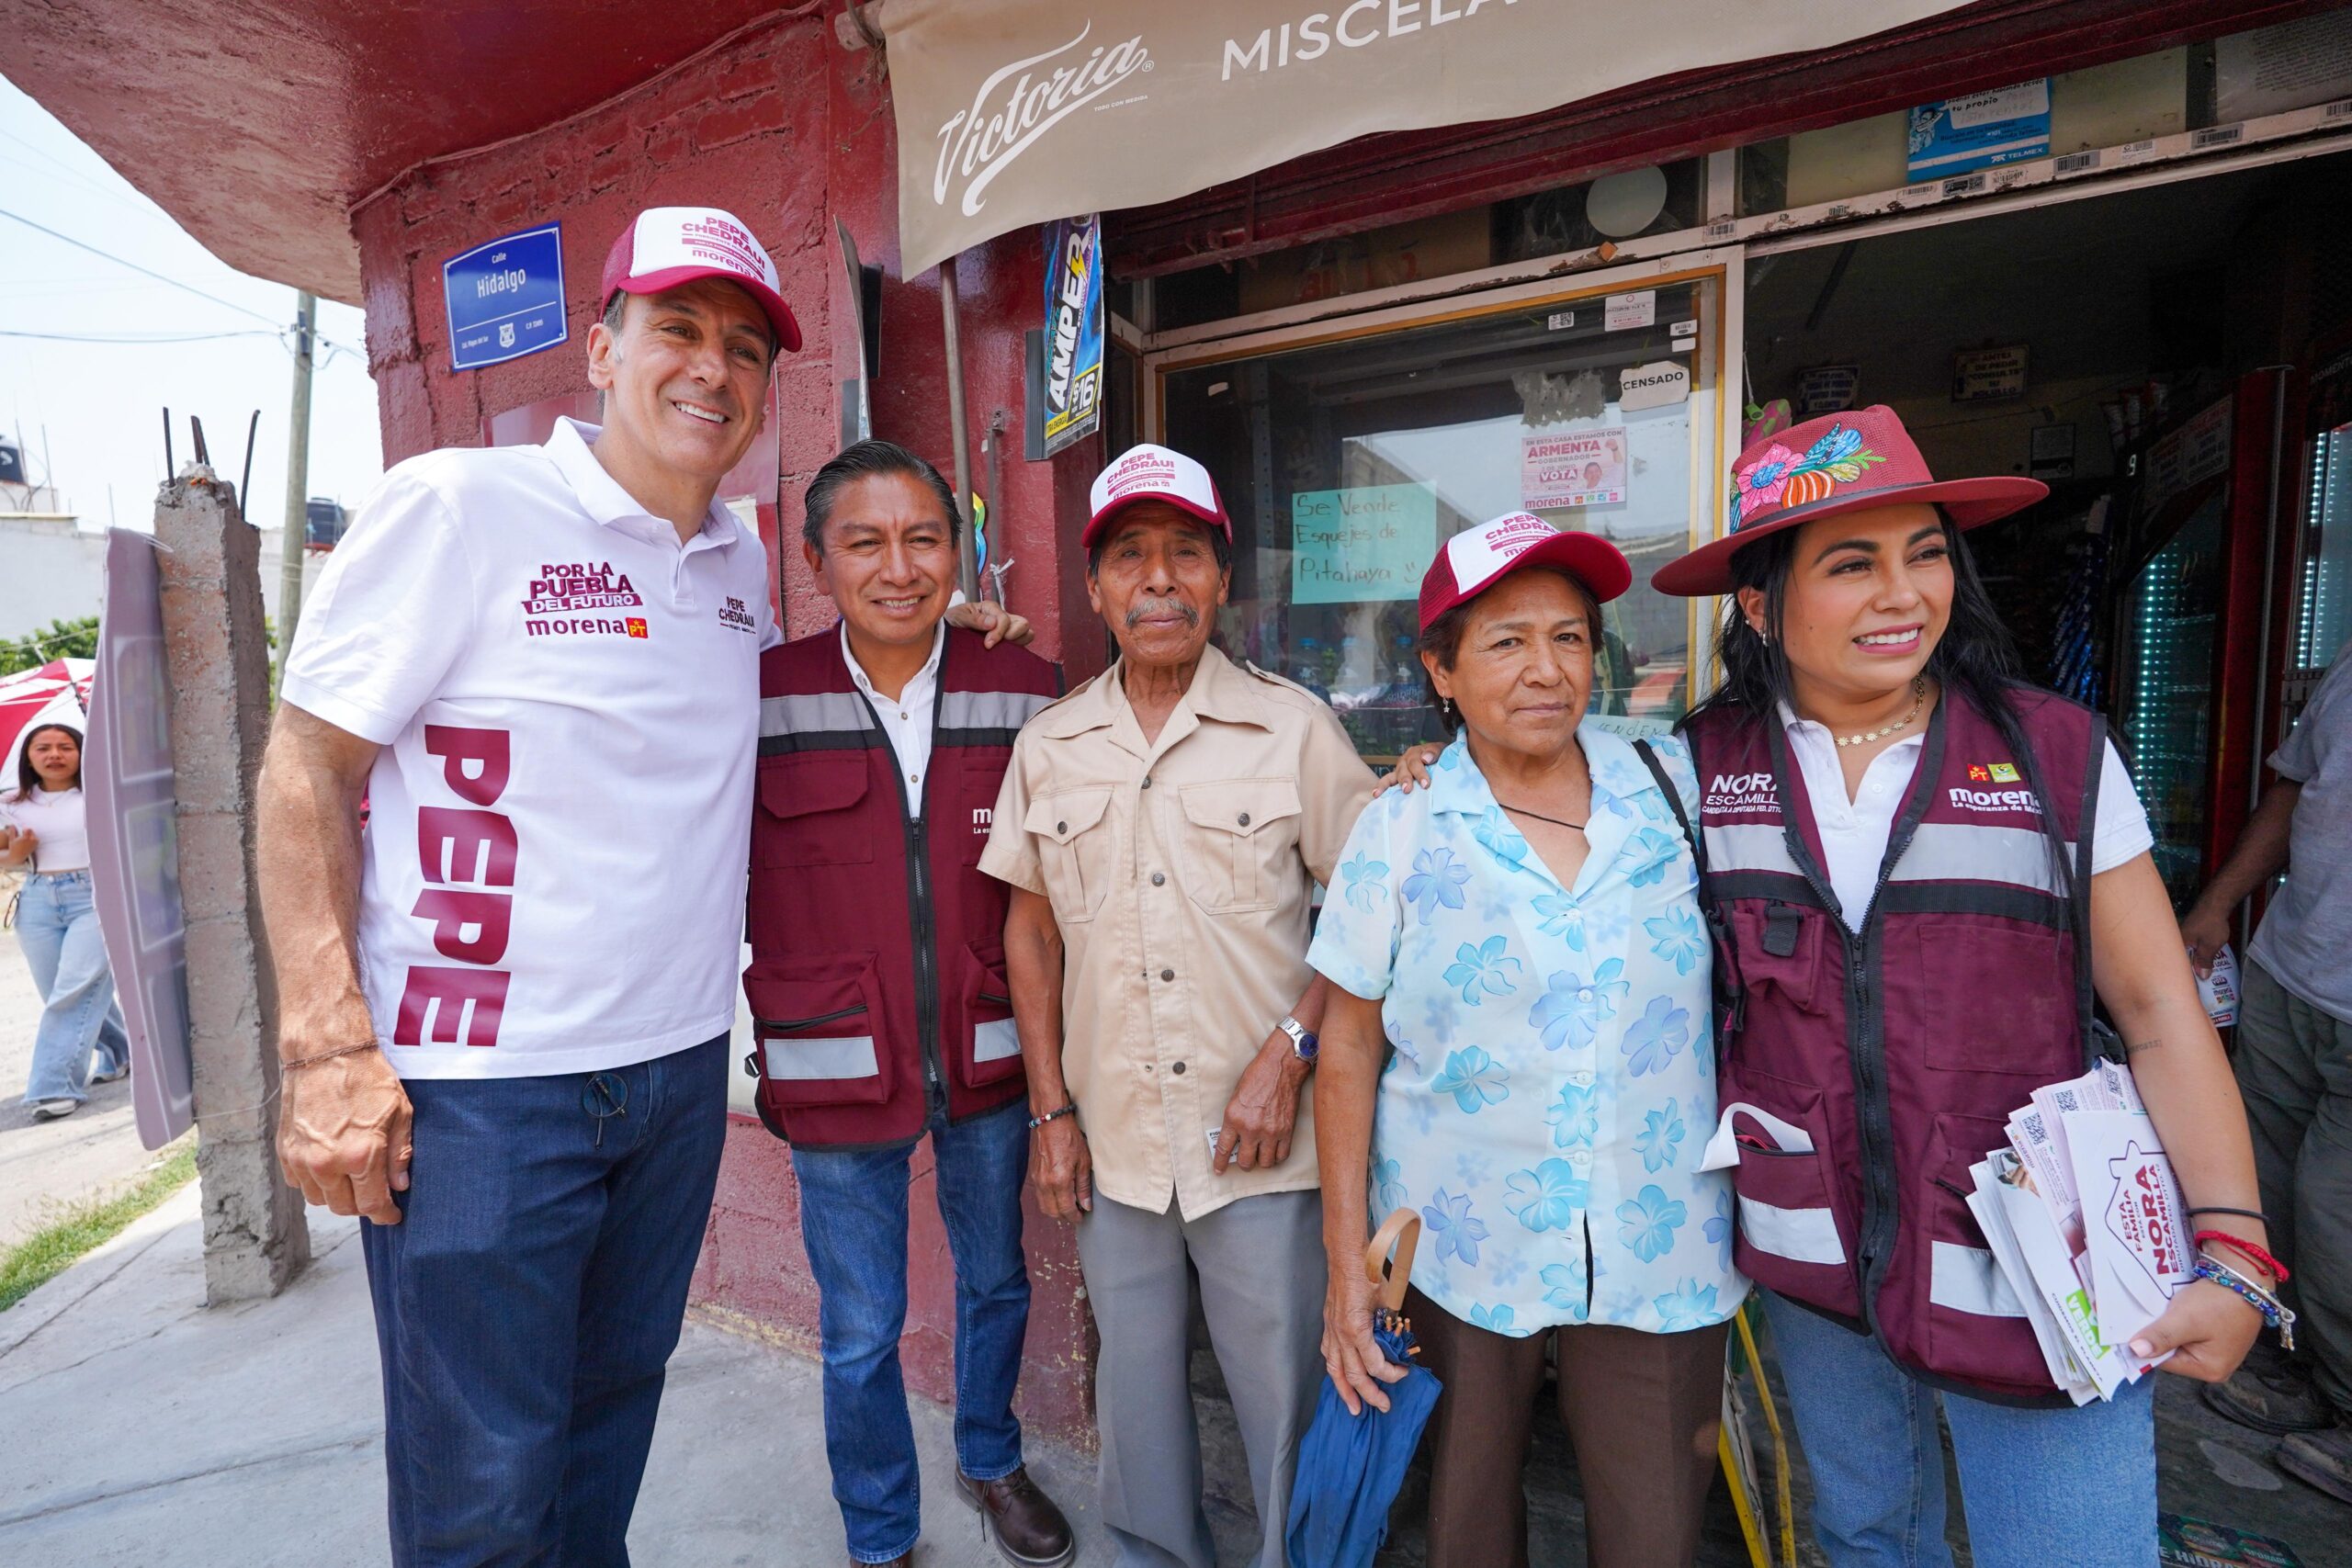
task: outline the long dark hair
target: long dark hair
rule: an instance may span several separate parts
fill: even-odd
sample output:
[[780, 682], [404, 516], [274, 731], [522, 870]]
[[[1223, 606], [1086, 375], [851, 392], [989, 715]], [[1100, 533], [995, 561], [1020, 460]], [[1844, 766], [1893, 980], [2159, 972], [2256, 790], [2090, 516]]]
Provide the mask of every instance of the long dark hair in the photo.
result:
[[76, 769], [71, 787], [79, 789], [82, 782], [80, 755], [84, 746], [83, 735], [71, 725], [52, 722], [37, 725], [23, 735], [17, 761], [17, 786], [10, 799], [25, 800], [35, 788], [46, 787], [34, 765], [30, 754], [32, 743], [40, 735], [53, 730], [67, 734], [74, 739], [77, 754]]
[[[2075, 868], [2065, 853], [2065, 841], [2040, 781], [2017, 703], [2018, 694], [2041, 690], [2026, 681], [2014, 639], [1992, 603], [1960, 530], [1944, 515], [1942, 525], [1953, 573], [1953, 593], [1947, 625], [1925, 668], [1947, 695], [1958, 696], [1989, 720], [2011, 753], [2039, 804], [2041, 827], [2064, 886], [2075, 889]], [[1792, 699], [1794, 680], [1785, 653], [1784, 614], [1801, 527], [1783, 528], [1733, 553], [1729, 562], [1735, 592], [1726, 598], [1717, 648], [1723, 679], [1690, 715], [1721, 709], [1760, 722]], [[1750, 626], [1736, 594], [1750, 587], [1763, 592], [1766, 637]]]

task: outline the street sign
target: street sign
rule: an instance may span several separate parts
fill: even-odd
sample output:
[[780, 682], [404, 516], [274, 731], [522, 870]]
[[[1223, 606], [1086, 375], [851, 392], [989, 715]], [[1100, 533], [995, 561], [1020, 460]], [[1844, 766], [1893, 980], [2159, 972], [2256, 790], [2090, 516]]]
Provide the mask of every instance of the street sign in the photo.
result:
[[560, 222], [493, 240], [444, 262], [444, 284], [453, 370], [480, 369], [562, 344], [568, 337]]

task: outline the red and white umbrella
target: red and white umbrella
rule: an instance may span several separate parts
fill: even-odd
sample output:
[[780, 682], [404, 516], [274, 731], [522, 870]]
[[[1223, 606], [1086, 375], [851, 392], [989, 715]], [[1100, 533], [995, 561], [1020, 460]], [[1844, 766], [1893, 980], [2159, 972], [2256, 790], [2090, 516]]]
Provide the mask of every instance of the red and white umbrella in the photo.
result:
[[84, 659], [58, 659], [35, 669], [0, 678], [0, 792], [17, 788], [17, 761], [22, 737], [39, 724], [59, 722], [70, 724], [78, 731], [87, 731], [86, 706], [96, 661]]

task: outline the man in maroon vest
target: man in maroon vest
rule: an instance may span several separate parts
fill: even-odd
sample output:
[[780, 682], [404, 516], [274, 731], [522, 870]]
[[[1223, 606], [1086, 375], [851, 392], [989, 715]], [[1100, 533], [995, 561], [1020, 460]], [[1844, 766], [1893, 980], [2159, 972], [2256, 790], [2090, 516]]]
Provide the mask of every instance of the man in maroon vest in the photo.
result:
[[807, 491], [804, 555], [842, 615], [840, 626], [766, 651], [761, 661], [761, 727], [748, 930], [755, 958], [743, 981], [754, 1022], [757, 1110], [771, 1131], [792, 1143], [806, 1250], [820, 1290], [827, 1450], [854, 1562], [910, 1562], [921, 1524], [917, 1459], [897, 1350], [906, 1308], [909, 1166], [915, 1142], [931, 1134], [939, 1204], [956, 1266], [958, 1490], [1009, 1563], [1066, 1563], [1074, 1548], [1067, 1519], [1025, 1472], [1012, 1405], [1029, 1306], [1021, 1198], [1028, 1151], [1026, 1086], [1004, 971], [1002, 935], [1010, 889], [977, 869], [1016, 731], [1058, 694], [1057, 670], [1020, 648], [945, 625], [958, 556], [954, 494], [928, 461], [888, 441], [852, 445], [820, 469]]

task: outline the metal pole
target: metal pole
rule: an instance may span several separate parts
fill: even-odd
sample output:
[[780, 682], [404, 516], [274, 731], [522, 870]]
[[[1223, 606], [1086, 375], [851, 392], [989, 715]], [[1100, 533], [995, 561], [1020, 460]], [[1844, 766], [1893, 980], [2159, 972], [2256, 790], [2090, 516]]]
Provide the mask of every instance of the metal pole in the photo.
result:
[[[298, 292], [298, 307], [281, 557], [281, 584], [277, 631], [277, 666], [280, 682], [300, 619], [307, 522], [308, 457], [311, 419], [315, 299], [309, 291]], [[247, 498], [238, 497], [241, 507]]]
[[959, 552], [959, 582], [966, 599], [976, 603], [980, 596], [971, 523], [973, 513], [969, 475], [968, 436], [960, 353], [957, 286], [955, 268], [956, 258], [951, 257], [940, 266], [945, 365], [950, 406], [954, 478], [962, 527], [962, 544]]

